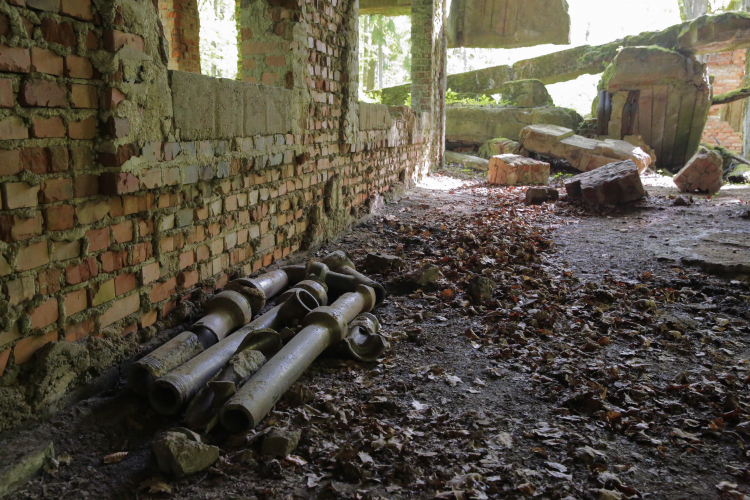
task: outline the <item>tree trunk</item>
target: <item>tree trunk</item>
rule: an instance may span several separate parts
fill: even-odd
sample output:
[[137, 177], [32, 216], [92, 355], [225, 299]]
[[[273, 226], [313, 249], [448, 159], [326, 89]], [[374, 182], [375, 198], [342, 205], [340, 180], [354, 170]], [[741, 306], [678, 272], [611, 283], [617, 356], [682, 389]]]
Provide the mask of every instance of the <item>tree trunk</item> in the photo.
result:
[[378, 46], [378, 88], [383, 88], [384, 84], [383, 67], [384, 62], [383, 51], [383, 47], [381, 43]]
[[681, 15], [684, 21], [688, 21], [696, 18], [704, 14], [708, 13], [708, 0], [680, 0]]

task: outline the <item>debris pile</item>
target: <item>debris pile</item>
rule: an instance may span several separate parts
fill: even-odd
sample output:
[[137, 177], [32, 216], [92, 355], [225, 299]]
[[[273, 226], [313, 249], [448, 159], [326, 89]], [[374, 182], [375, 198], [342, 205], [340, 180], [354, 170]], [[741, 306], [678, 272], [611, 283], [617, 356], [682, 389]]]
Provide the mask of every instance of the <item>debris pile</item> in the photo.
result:
[[696, 192], [717, 193], [723, 184], [722, 177], [723, 173], [722, 168], [722, 159], [719, 154], [706, 148], [702, 147], [673, 178], [674, 182], [681, 191], [691, 193]]
[[[167, 432], [152, 444], [161, 469], [178, 477], [191, 474], [210, 466], [219, 456], [218, 448], [203, 443], [195, 431], [207, 433], [219, 424], [232, 434], [255, 428], [277, 401], [324, 350], [335, 347], [357, 361], [375, 361], [388, 348], [388, 342], [378, 333], [380, 325], [376, 317], [368, 312], [385, 300], [385, 288], [356, 270], [353, 264], [343, 252], [332, 252], [320, 262], [311, 261], [306, 265], [287, 266], [253, 278], [235, 279], [206, 303], [204, 316], [194, 323], [190, 330], [180, 334], [134, 364], [128, 375], [129, 386], [135, 391], [148, 396], [152, 407], [161, 414], [172, 415], [185, 410], [188, 429], [178, 429]], [[276, 455], [294, 448], [299, 438], [299, 432], [290, 431], [265, 438], [264, 453]], [[369, 264], [378, 267], [397, 267], [391, 258], [374, 259]], [[267, 301], [280, 294], [273, 308], [259, 316]], [[329, 296], [337, 298], [328, 306]]]
[[544, 185], [548, 183], [549, 179], [550, 167], [549, 163], [544, 162], [518, 155], [510, 154], [504, 154], [491, 157], [489, 164], [489, 168], [488, 179], [490, 184], [505, 185]]

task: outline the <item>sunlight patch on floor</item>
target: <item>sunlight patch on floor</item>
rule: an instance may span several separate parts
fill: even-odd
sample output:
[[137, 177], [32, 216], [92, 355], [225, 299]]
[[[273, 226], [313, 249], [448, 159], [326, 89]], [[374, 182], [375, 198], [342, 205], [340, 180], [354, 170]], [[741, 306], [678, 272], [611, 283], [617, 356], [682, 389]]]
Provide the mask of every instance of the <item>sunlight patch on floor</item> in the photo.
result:
[[419, 181], [417, 182], [417, 186], [421, 188], [433, 190], [447, 191], [458, 188], [465, 187], [472, 185], [477, 184], [477, 181], [464, 180], [442, 175], [438, 173], [432, 173], [432, 174], [425, 176]]

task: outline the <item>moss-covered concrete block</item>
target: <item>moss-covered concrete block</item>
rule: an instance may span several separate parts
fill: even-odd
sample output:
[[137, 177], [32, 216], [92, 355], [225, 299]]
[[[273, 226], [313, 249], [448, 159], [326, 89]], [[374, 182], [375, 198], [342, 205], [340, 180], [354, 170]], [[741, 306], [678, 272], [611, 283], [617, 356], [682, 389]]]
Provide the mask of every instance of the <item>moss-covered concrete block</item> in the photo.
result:
[[539, 80], [529, 79], [531, 80], [520, 80], [507, 82], [502, 85], [501, 92], [503, 101], [512, 106], [526, 108], [544, 106], [550, 106], [554, 103], [544, 84]]

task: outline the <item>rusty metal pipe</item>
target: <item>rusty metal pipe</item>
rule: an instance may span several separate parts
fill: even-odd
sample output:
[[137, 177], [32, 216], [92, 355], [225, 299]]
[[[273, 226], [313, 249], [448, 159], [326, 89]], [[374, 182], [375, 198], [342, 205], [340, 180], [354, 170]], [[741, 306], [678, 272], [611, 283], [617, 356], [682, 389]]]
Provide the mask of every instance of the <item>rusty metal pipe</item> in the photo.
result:
[[300, 288], [284, 302], [262, 315], [216, 344], [160, 378], [153, 383], [149, 391], [149, 398], [152, 406], [157, 412], [168, 415], [178, 412], [226, 363], [237, 351], [248, 336], [251, 336], [254, 331], [262, 329], [276, 329], [301, 319], [320, 304], [319, 300], [327, 300], [324, 289], [317, 283], [321, 293], [317, 298], [306, 290]]
[[127, 385], [134, 391], [141, 394], [146, 394], [153, 381], [202, 352], [204, 348], [197, 335], [189, 331], [185, 331], [176, 336], [139, 360], [131, 365], [127, 374]]
[[363, 311], [369, 311], [374, 307], [376, 299], [375, 292], [371, 287], [360, 285], [357, 291], [344, 294], [330, 306], [318, 307], [305, 317], [303, 329], [294, 337], [254, 375], [238, 391], [220, 411], [220, 421], [229, 432], [236, 433], [256, 426], [285, 392], [326, 348], [341, 341], [346, 332], [347, 324]]
[[365, 285], [373, 288], [376, 294], [376, 305], [382, 304], [386, 297], [386, 289], [380, 284], [356, 270], [355, 266], [343, 251], [334, 251], [324, 257], [321, 262], [327, 265], [330, 271], [351, 277], [359, 284]]
[[380, 325], [377, 317], [372, 314], [366, 312], [361, 314], [353, 321], [349, 323], [346, 337], [342, 343], [342, 346], [349, 356], [358, 361], [365, 362], [373, 362], [377, 360], [390, 345], [382, 335], [378, 335]]

